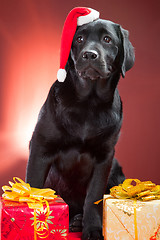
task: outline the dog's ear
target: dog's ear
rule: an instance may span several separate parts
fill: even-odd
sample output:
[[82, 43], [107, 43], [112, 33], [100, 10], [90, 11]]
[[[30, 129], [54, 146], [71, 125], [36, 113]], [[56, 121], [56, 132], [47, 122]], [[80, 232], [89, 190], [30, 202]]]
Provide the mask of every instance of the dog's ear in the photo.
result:
[[124, 29], [120, 26], [120, 31], [122, 42], [122, 46], [123, 50], [122, 48], [123, 56], [121, 66], [121, 72], [123, 79], [125, 76], [126, 71], [127, 71], [132, 68], [133, 64], [134, 66], [135, 56], [134, 49], [130, 41], [129, 40], [129, 33], [128, 31]]

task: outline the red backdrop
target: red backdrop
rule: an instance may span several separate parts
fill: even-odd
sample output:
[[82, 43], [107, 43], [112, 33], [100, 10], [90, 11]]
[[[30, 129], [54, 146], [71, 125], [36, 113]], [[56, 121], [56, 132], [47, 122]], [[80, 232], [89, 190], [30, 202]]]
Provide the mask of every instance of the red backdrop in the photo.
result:
[[56, 73], [59, 66], [59, 56], [60, 38], [63, 25], [66, 16], [71, 9], [76, 6], [86, 6], [94, 8], [100, 11], [102, 18], [111, 20], [120, 24], [130, 32], [130, 39], [135, 48], [136, 56], [136, 61], [135, 65], [126, 75], [125, 79], [121, 79], [119, 86], [119, 90], [123, 101], [124, 111], [124, 118], [121, 136], [116, 148], [116, 156], [122, 164], [126, 177], [133, 178], [138, 178], [145, 180], [149, 179], [160, 184], [159, 174], [160, 160], [159, 162], [160, 149], [159, 145], [160, 131], [159, 93], [160, 89], [159, 59], [160, 53], [160, 17], [159, 10], [160, 4], [159, 0], [149, 1], [151, 0], [142, 1], [114, 0], [110, 1], [104, 0], [95, 1], [91, 0], [85, 1], [81, 0], [69, 0], [65, 1], [61, 0], [0, 0], [0, 186], [7, 183], [14, 176], [18, 176], [24, 179], [26, 166], [28, 155], [28, 144], [32, 134], [37, 118], [38, 113], [48, 93], [50, 87], [56, 78]]

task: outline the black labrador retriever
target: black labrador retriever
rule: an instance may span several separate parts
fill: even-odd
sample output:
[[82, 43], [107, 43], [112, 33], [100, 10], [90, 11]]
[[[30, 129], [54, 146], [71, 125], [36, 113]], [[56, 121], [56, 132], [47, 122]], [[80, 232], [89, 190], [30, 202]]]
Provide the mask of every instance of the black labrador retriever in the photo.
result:
[[47, 98], [40, 112], [37, 124], [34, 131], [30, 144], [30, 154], [28, 163], [26, 180], [31, 186], [40, 188], [49, 187], [53, 189], [69, 204], [71, 221], [70, 228], [73, 231], [80, 226], [79, 221], [82, 214], [83, 240], [90, 239], [94, 240], [103, 239], [102, 234], [102, 204], [95, 205], [94, 202], [103, 198], [103, 193], [108, 193], [110, 188], [121, 183], [125, 178], [120, 165], [114, 157], [115, 149], [115, 145], [118, 139], [122, 121], [122, 103], [117, 89], [117, 85], [121, 75], [124, 77], [126, 71], [132, 67], [134, 63], [134, 49], [128, 38], [128, 31], [124, 30], [121, 26], [110, 21], [100, 19], [84, 25], [77, 28], [72, 44], [70, 55], [66, 66], [67, 74], [65, 82], [61, 83], [57, 81], [52, 85]]

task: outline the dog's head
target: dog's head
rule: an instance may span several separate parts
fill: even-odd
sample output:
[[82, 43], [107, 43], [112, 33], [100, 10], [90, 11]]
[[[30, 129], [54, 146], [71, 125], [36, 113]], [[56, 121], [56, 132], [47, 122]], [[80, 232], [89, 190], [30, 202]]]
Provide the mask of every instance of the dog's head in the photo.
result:
[[133, 66], [135, 57], [134, 54], [134, 49], [132, 45], [129, 40], [129, 36], [128, 31], [124, 29], [119, 25], [107, 20], [98, 19], [98, 20], [92, 22], [79, 27], [78, 27], [73, 39], [71, 51], [71, 58], [74, 63], [75, 69], [79, 77], [84, 80], [88, 80], [109, 79], [115, 72], [121, 73], [124, 78], [126, 71], [130, 69]]

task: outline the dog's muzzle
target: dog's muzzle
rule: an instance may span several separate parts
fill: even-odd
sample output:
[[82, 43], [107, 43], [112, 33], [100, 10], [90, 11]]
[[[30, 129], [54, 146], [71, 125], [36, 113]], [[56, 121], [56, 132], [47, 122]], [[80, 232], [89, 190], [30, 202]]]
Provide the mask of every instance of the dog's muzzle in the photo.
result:
[[110, 76], [111, 72], [111, 68], [107, 67], [107, 65], [105, 62], [96, 50], [88, 50], [82, 52], [76, 64], [76, 68], [79, 75], [81, 77], [85, 79], [89, 79], [94, 80], [107, 78]]
[[102, 78], [105, 79], [109, 77], [111, 73], [111, 67], [110, 69], [108, 68], [106, 63], [99, 54], [96, 50], [88, 50], [82, 52], [76, 63], [76, 68], [79, 76], [85, 79], [95, 80], [102, 79]]

